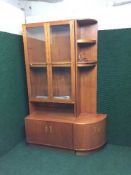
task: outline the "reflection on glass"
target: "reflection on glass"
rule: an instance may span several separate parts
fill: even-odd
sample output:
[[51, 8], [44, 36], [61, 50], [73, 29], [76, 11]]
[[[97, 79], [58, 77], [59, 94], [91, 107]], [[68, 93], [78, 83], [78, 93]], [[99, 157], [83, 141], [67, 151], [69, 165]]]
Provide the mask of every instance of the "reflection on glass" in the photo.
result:
[[37, 27], [33, 28], [28, 28], [27, 31], [27, 38], [28, 50], [28, 54], [30, 62], [30, 63], [37, 64], [46, 62], [45, 49], [45, 43], [44, 28], [42, 27]]
[[70, 30], [69, 25], [59, 25], [57, 26], [51, 26], [50, 32], [51, 38], [50, 36], [51, 40], [50, 39], [51, 46], [51, 56], [52, 62], [70, 62]]

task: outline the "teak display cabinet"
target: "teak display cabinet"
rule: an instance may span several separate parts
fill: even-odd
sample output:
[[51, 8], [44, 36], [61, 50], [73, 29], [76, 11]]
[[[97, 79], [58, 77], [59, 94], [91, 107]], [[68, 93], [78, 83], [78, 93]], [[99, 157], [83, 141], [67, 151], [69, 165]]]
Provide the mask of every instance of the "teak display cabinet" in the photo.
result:
[[25, 56], [25, 62], [27, 79], [29, 102], [29, 108], [30, 114], [25, 119], [25, 125], [27, 141], [29, 143], [39, 144], [70, 149], [79, 152], [87, 152], [98, 149], [106, 143], [106, 114], [96, 114], [97, 78], [97, 21], [93, 19], [83, 19], [81, 20], [73, 20], [57, 21], [41, 23], [23, 24], [23, 36]]

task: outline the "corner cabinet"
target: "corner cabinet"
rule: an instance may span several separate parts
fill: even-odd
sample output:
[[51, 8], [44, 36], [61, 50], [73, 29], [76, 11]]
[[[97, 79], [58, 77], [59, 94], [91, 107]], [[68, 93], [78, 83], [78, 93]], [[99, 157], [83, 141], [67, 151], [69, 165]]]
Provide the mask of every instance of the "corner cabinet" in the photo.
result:
[[25, 125], [27, 142], [31, 143], [51, 146], [64, 148], [74, 150], [77, 152], [89, 152], [98, 149], [106, 143], [106, 114], [96, 114], [96, 106], [97, 98], [96, 100], [97, 84], [97, 21], [93, 19], [82, 19], [80, 20], [69, 20], [40, 23], [24, 24], [23, 27], [23, 36], [25, 56], [25, 62], [27, 79], [29, 102], [29, 108], [30, 114], [25, 119]]

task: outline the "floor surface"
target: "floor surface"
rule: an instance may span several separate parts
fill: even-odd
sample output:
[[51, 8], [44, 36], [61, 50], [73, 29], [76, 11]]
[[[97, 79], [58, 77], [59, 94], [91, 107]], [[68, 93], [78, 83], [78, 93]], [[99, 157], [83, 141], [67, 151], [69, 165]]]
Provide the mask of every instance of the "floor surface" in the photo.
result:
[[66, 151], [53, 149], [30, 145], [25, 144], [25, 142], [21, 142], [13, 149], [8, 153], [2, 157], [0, 159], [0, 175], [131, 175], [131, 147], [127, 147], [112, 145], [107, 145], [101, 150], [92, 154], [84, 156], [77, 156], [72, 152], [68, 152]]

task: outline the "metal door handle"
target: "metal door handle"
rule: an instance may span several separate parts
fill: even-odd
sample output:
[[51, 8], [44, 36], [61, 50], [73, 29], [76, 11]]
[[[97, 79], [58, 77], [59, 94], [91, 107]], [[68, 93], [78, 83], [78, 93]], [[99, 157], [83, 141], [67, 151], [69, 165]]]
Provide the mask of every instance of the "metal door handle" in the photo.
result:
[[44, 127], [45, 130], [45, 133], [48, 133], [48, 125], [45, 125], [45, 129]]
[[53, 132], [52, 127], [53, 126], [49, 126], [49, 130], [51, 134]]

